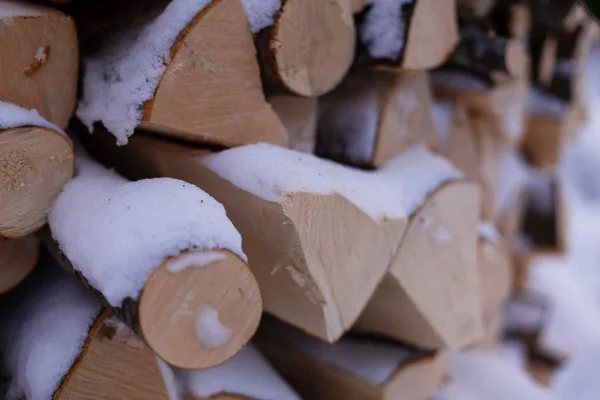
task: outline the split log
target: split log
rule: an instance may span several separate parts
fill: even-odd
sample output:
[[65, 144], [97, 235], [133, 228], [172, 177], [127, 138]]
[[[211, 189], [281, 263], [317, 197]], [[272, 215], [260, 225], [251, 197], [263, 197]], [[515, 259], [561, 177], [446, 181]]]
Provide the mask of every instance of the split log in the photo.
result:
[[49, 213], [49, 228], [42, 235], [43, 241], [64, 268], [74, 274], [133, 330], [140, 335], [159, 356], [172, 365], [187, 368], [205, 368], [220, 364], [235, 354], [252, 336], [258, 324], [262, 310], [261, 297], [255, 280], [245, 263], [239, 234], [228, 219], [222, 206], [195, 186], [173, 179], [162, 179], [130, 182], [81, 155], [78, 159], [78, 174], [65, 188]]
[[249, 344], [232, 358], [221, 365], [207, 370], [174, 370], [174, 375], [182, 387], [182, 392], [194, 400], [259, 400], [266, 399], [289, 400], [300, 400], [299, 396], [292, 389], [278, 374], [275, 370], [259, 352], [254, 346]]
[[[367, 172], [346, 167], [306, 154], [268, 145], [247, 146], [212, 154], [142, 136], [132, 138], [131, 144], [122, 148], [100, 145], [100, 135], [95, 134], [88, 139], [98, 141], [89, 147], [109, 155], [105, 161], [131, 177], [172, 176], [199, 185], [226, 206], [228, 216], [242, 234], [244, 250], [249, 255], [249, 264], [259, 283], [266, 311], [326, 341], [334, 341], [351, 327], [387, 271], [389, 263], [402, 237], [406, 224], [405, 204], [398, 196], [403, 191], [419, 204], [425, 187], [417, 187], [413, 190], [402, 190], [402, 177], [412, 179], [419, 170], [408, 160], [381, 172]], [[421, 180], [425, 184], [440, 177], [428, 177]], [[371, 203], [375, 192], [379, 193], [377, 203]], [[443, 175], [454, 176], [454, 171], [444, 170]], [[234, 178], [248, 175], [243, 182]], [[340, 252], [340, 246], [349, 250]]]
[[398, 2], [377, 1], [368, 9], [359, 25], [359, 35], [362, 43], [367, 49], [367, 55], [373, 63], [383, 66], [406, 70], [423, 70], [433, 68], [441, 65], [446, 61], [458, 42], [459, 37], [458, 32], [456, 9], [456, 1], [452, 0], [441, 2], [434, 0], [403, 0]]
[[284, 90], [300, 96], [313, 97], [319, 96], [329, 91], [339, 83], [350, 67], [354, 58], [356, 32], [348, 0], [323, 1], [319, 0], [284, 0], [280, 11], [275, 15], [273, 25], [258, 36], [257, 43], [262, 72], [267, 86], [272, 86], [271, 90]]
[[367, 4], [367, 0], [346, 0], [349, 2], [351, 11], [356, 14], [357, 13], [361, 12], [365, 8]]
[[448, 60], [448, 64], [452, 66], [456, 66], [481, 75], [489, 75], [496, 81], [505, 81], [513, 78], [525, 76], [528, 61], [522, 44], [520, 39], [511, 39], [503, 37], [491, 36], [474, 25], [461, 27], [460, 32], [461, 39], [460, 42]]
[[283, 377], [306, 399], [327, 400], [336, 398], [349, 400], [422, 399], [430, 398], [445, 379], [445, 354], [417, 350], [406, 347], [399, 343], [359, 337], [346, 337], [334, 344], [322, 343], [298, 331], [289, 332], [291, 328], [278, 326], [275, 330], [268, 329], [262, 324], [256, 344]]
[[314, 153], [317, 130], [317, 125], [318, 107], [316, 98], [310, 98], [288, 95], [276, 95], [272, 96], [268, 96], [267, 100], [271, 105], [286, 129], [289, 141], [289, 148], [296, 150], [310, 153]]
[[23, 238], [10, 240], [0, 238], [0, 294], [6, 293], [20, 284], [32, 271], [38, 259], [38, 243], [35, 237], [29, 236]]
[[72, 144], [61, 129], [45, 120], [32, 110], [26, 110], [10, 103], [0, 102], [0, 199], [0, 237], [17, 238], [25, 236], [37, 230], [45, 224], [48, 209], [65, 184], [73, 175], [74, 168]]
[[[410, 218], [408, 228], [386, 276], [373, 296], [354, 327], [356, 331], [380, 335], [424, 348], [459, 348], [478, 340], [481, 334], [481, 315], [476, 253], [477, 224], [479, 211], [478, 187], [474, 184], [465, 182], [450, 182], [438, 188]], [[455, 276], [463, 277], [459, 282]]]
[[394, 73], [369, 69], [352, 73], [333, 91], [319, 99], [319, 116], [316, 155], [349, 164], [367, 167], [378, 167], [393, 158], [404, 150], [415, 144], [426, 144], [433, 148], [436, 140], [431, 113], [431, 92], [428, 75], [423, 71], [406, 71]]
[[0, 35], [3, 39], [3, 43], [2, 72], [0, 80], [0, 100], [7, 101], [28, 109], [35, 109], [46, 119], [63, 129], [67, 126], [75, 108], [79, 61], [77, 36], [73, 19], [55, 10], [40, 6], [3, 0], [0, 3]]
[[[259, 142], [287, 143], [285, 130], [269, 105], [265, 102], [254, 46], [245, 11], [239, 0], [215, 0], [203, 8], [206, 2], [199, 2], [193, 7], [178, 7], [178, 1], [170, 2], [157, 19], [146, 17], [144, 34], [139, 37], [127, 33], [127, 29], [140, 29], [139, 25], [126, 20], [124, 30], [95, 33], [107, 39], [97, 50], [86, 55], [84, 59], [86, 68], [83, 80], [83, 97], [77, 112], [78, 116], [92, 130], [94, 122], [102, 122], [116, 137], [119, 144], [125, 144], [136, 127], [171, 137], [221, 146], [231, 146]], [[164, 66], [155, 67], [153, 60], [164, 59]], [[182, 9], [189, 10], [193, 15], [179, 15]], [[95, 14], [88, 17], [95, 22]], [[152, 7], [150, 14], [157, 13]]]
[[495, 233], [496, 238], [489, 235], [480, 229], [478, 245], [478, 266], [481, 292], [482, 296], [482, 314], [486, 317], [490, 317], [495, 315], [501, 313], [504, 304], [511, 292], [512, 280], [513, 282], [510, 254], [498, 232]]

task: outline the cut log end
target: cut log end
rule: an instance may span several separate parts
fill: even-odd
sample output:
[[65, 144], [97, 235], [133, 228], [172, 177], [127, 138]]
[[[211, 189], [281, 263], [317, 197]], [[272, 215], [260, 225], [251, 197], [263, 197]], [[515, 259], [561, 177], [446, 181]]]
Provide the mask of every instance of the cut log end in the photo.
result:
[[13, 240], [8, 240], [0, 238], [0, 294], [6, 293], [21, 283], [32, 271], [38, 259], [38, 248], [36, 240], [30, 237]]
[[8, 238], [18, 238], [38, 230], [46, 221], [47, 210], [68, 180], [74, 175], [74, 158], [72, 145], [66, 137], [59, 133], [45, 128], [35, 127], [10, 128], [0, 132], [0, 197], [2, 201], [0, 205], [0, 236]]
[[145, 339], [153, 350], [168, 363], [181, 368], [194, 369], [201, 369], [213, 367], [222, 363], [233, 356], [250, 340], [258, 325], [262, 310], [262, 302], [256, 280], [244, 262], [229, 251], [185, 253], [168, 260], [155, 271], [147, 281], [139, 302], [139, 321], [141, 330]]
[[279, 80], [282, 85], [293, 93], [308, 97], [315, 97], [326, 93], [339, 83], [351, 65], [354, 56], [355, 42], [355, 29], [351, 12], [346, 0], [286, 0], [271, 30], [268, 49], [273, 64], [270, 69], [274, 70], [275, 80]]

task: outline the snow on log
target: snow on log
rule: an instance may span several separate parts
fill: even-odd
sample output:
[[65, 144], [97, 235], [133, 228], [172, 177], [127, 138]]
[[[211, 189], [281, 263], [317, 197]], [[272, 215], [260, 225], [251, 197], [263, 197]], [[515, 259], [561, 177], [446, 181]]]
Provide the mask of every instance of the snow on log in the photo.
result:
[[441, 2], [434, 0], [370, 0], [371, 4], [358, 26], [360, 40], [365, 47], [370, 58], [376, 63], [409, 70], [423, 70], [436, 67], [444, 63], [458, 42], [458, 31], [455, 0], [449, 0]]
[[274, 95], [266, 97], [286, 129], [289, 141], [289, 148], [299, 151], [310, 153], [314, 153], [317, 130], [318, 103], [317, 98], [311, 98], [289, 95]]
[[7, 400], [34, 399], [44, 400], [53, 398], [54, 394], [79, 358], [85, 347], [88, 333], [101, 311], [101, 305], [71, 277], [67, 275], [46, 259], [37, 267], [35, 271], [20, 287], [3, 298], [3, 305], [0, 317], [0, 358], [3, 374], [9, 378], [8, 391], [2, 398]]
[[[478, 278], [477, 245], [477, 225], [479, 214], [479, 190], [476, 184], [458, 181], [444, 184], [435, 189], [415, 212], [411, 214], [407, 230], [387, 273], [354, 327], [356, 331], [381, 335], [424, 348], [459, 348], [475, 341], [481, 337], [482, 321], [480, 290]], [[455, 280], [455, 276], [462, 276], [461, 280]]]
[[319, 112], [316, 154], [322, 157], [349, 164], [367, 167], [378, 167], [413, 145], [423, 143], [433, 147], [435, 136], [431, 113], [431, 94], [427, 72], [421, 71], [409, 71], [395, 72], [367, 69], [350, 73], [336, 89], [319, 99]]
[[77, 36], [74, 23], [71, 18], [53, 9], [20, 2], [1, 0], [0, 5], [0, 37], [2, 37], [4, 55], [1, 62], [2, 73], [0, 79], [0, 100], [10, 102], [28, 109], [36, 109], [42, 117], [62, 128], [66, 128], [75, 108], [79, 61]]
[[58, 400], [94, 399], [162, 400], [169, 398], [156, 355], [140, 338], [106, 309], [97, 319], [89, 331], [85, 343], [80, 355], [62, 382], [53, 399]]
[[19, 238], [35, 231], [45, 224], [48, 209], [64, 185], [73, 175], [73, 149], [70, 140], [59, 127], [46, 120], [34, 110], [27, 110], [11, 103], [0, 102], [0, 199], [0, 237], [11, 238]]
[[35, 237], [31, 236], [11, 240], [0, 238], [0, 294], [6, 293], [20, 284], [32, 271], [38, 259], [39, 245]]
[[77, 176], [68, 183], [50, 210], [49, 223], [52, 237], [45, 235], [45, 242], [64, 267], [73, 272], [108, 304], [124, 322], [144, 339], [155, 352], [172, 365], [189, 368], [204, 368], [216, 365], [231, 357], [248, 341], [257, 327], [261, 312], [261, 297], [255, 280], [245, 263], [246, 257], [241, 248], [241, 237], [227, 217], [223, 206], [194, 185], [174, 179], [164, 178], [131, 182], [80, 154], [77, 158]]
[[257, 349], [249, 343], [235, 356], [221, 365], [205, 370], [190, 370], [174, 369], [173, 373], [179, 394], [174, 400], [189, 398], [200, 400], [204, 399], [219, 400], [300, 400], [300, 398], [289, 385], [285, 382]]
[[123, 23], [125, 29], [112, 29], [94, 34], [103, 38], [95, 51], [91, 50], [84, 57], [83, 95], [76, 114], [92, 130], [95, 122], [101, 122], [116, 138], [119, 144], [124, 145], [137, 127], [172, 137], [227, 146], [232, 146], [262, 141], [286, 144], [285, 130], [264, 98], [252, 35], [250, 31], [246, 13], [240, 0], [173, 0], [163, 10], [152, 8], [145, 13], [137, 13], [134, 23]]
[[225, 205], [228, 215], [242, 234], [250, 266], [257, 277], [264, 299], [266, 311], [327, 341], [334, 341], [353, 324], [385, 273], [402, 237], [408, 216], [421, 206], [430, 193], [444, 182], [458, 178], [460, 174], [444, 160], [419, 147], [409, 149], [376, 171], [364, 171], [347, 167], [303, 153], [267, 144], [245, 146], [213, 154], [141, 136], [124, 148], [100, 144], [100, 136], [94, 135], [88, 140], [97, 140], [89, 146], [107, 154], [106, 162], [138, 178], [145, 176], [167, 176], [176, 177], [201, 186]]
[[437, 389], [444, 379], [446, 373], [444, 353], [438, 353], [423, 351], [406, 347], [399, 343], [357, 336], [344, 337], [334, 344], [324, 343], [297, 330], [269, 320], [261, 325], [256, 344], [283, 377], [294, 387], [303, 398], [314, 400], [345, 399], [367, 400], [428, 399]]
[[273, 25], [258, 35], [257, 42], [262, 73], [265, 79], [266, 85], [274, 90], [284, 90], [300, 96], [315, 97], [326, 93], [338, 84], [351, 66], [354, 56], [356, 37], [354, 23], [348, 0], [283, 0], [281, 8], [274, 18]]

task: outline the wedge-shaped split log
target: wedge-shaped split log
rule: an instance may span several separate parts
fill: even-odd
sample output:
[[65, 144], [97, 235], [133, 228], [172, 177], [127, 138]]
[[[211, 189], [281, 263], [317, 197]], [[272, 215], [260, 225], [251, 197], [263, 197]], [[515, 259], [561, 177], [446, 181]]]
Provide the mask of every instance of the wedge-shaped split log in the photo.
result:
[[0, 100], [11, 102], [28, 109], [36, 109], [42, 117], [64, 129], [67, 125], [75, 108], [79, 61], [77, 35], [74, 22], [71, 18], [53, 9], [20, 2], [2, 0], [0, 4], [0, 35], [3, 39], [2, 75], [0, 79]]
[[32, 271], [38, 259], [38, 242], [34, 236], [28, 236], [27, 237], [11, 240], [0, 238], [0, 294], [5, 293], [19, 285]]
[[477, 226], [479, 210], [479, 192], [476, 184], [461, 181], [447, 183], [436, 189], [411, 216], [405, 235], [391, 263], [390, 269], [354, 327], [358, 331], [381, 335], [425, 348], [459, 348], [478, 340], [481, 334], [482, 325], [477, 264]]
[[168, 178], [131, 182], [80, 154], [77, 158], [77, 176], [67, 184], [50, 211], [49, 224], [51, 231], [42, 235], [44, 242], [64, 268], [77, 275], [84, 285], [97, 295], [164, 360], [173, 365], [185, 368], [205, 368], [220, 364], [238, 352], [254, 333], [261, 315], [261, 297], [255, 279], [245, 263], [246, 257], [241, 248], [241, 237], [226, 216], [224, 207], [197, 187], [185, 182]]
[[375, 0], [367, 11], [359, 27], [359, 36], [362, 43], [367, 49], [368, 55], [376, 64], [409, 70], [424, 70], [439, 66], [445, 62], [459, 41], [456, 11], [456, 1], [452, 0], [441, 2], [434, 0], [403, 0], [397, 1]]
[[221, 365], [205, 370], [187, 370], [175, 369], [171, 372], [179, 387], [179, 397], [171, 399], [176, 400], [180, 398], [195, 400], [259, 400], [266, 399], [289, 400], [300, 400], [300, 398], [253, 345], [249, 344], [235, 356]]
[[379, 167], [409, 147], [416, 144], [426, 144], [433, 148], [436, 140], [435, 131], [432, 121], [431, 102], [431, 92], [428, 75], [423, 71], [413, 71], [393, 72], [370, 69], [351, 72], [336, 89], [319, 99], [318, 134], [316, 148], [316, 155], [349, 164], [370, 167]]
[[401, 399], [428, 399], [437, 389], [444, 380], [446, 371], [444, 353], [434, 353], [406, 347], [399, 343], [372, 338], [360, 337], [345, 337], [335, 344], [323, 343], [290, 327], [281, 327], [277, 324], [264, 324], [260, 328], [256, 344], [278, 371], [298, 392], [303, 398], [319, 400], [339, 399], [358, 400]]
[[48, 209], [65, 184], [73, 175], [74, 168], [72, 143], [60, 128], [44, 119], [34, 110], [27, 110], [11, 103], [0, 102], [0, 199], [0, 237], [11, 238], [19, 238], [35, 231], [45, 224]]
[[314, 153], [316, 140], [317, 130], [318, 102], [317, 98], [312, 98], [289, 95], [273, 95], [266, 98], [271, 105], [287, 131], [290, 149], [311, 153]]
[[329, 91], [339, 83], [350, 67], [354, 58], [356, 36], [353, 18], [348, 0], [333, 0], [329, 1], [313, 0], [283, 0], [281, 8], [274, 18], [273, 25], [259, 34], [257, 41], [262, 70], [267, 85], [274, 86], [274, 90], [281, 89], [300, 96], [313, 97], [319, 96]]
[[83, 80], [83, 97], [76, 113], [91, 130], [94, 122], [100, 122], [115, 135], [119, 144], [124, 144], [137, 126], [160, 134], [188, 140], [230, 146], [260, 142], [286, 143], [285, 130], [276, 115], [264, 99], [253, 39], [244, 9], [239, 0], [197, 1], [191, 7], [183, 0], [174, 0], [167, 5], [157, 18], [148, 17], [141, 25], [124, 24], [132, 31], [109, 32], [103, 46], [99, 50], [84, 57], [85, 72]]

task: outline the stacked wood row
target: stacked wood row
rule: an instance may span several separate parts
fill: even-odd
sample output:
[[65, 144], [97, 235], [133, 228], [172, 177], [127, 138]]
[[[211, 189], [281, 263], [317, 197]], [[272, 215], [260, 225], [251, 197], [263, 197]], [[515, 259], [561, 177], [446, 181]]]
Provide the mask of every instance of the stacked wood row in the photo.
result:
[[[42, 1], [43, 6], [0, 0], [0, 41], [16, 56], [3, 58], [0, 90], [0, 305], [0, 397], [10, 399], [352, 399], [430, 399], [458, 378], [452, 356], [475, 351], [499, 351], [506, 335], [527, 345], [532, 374], [542, 381], [548, 364], [560, 361], [540, 344], [545, 301], [530, 294], [531, 266], [543, 252], [564, 250], [566, 209], [554, 170], [562, 149], [586, 118], [585, 67], [596, 25], [576, 3], [542, 9], [536, 0], [419, 0], [405, 1], [291, 0], [260, 2], [250, 0]], [[523, 307], [542, 317], [519, 325]]]

